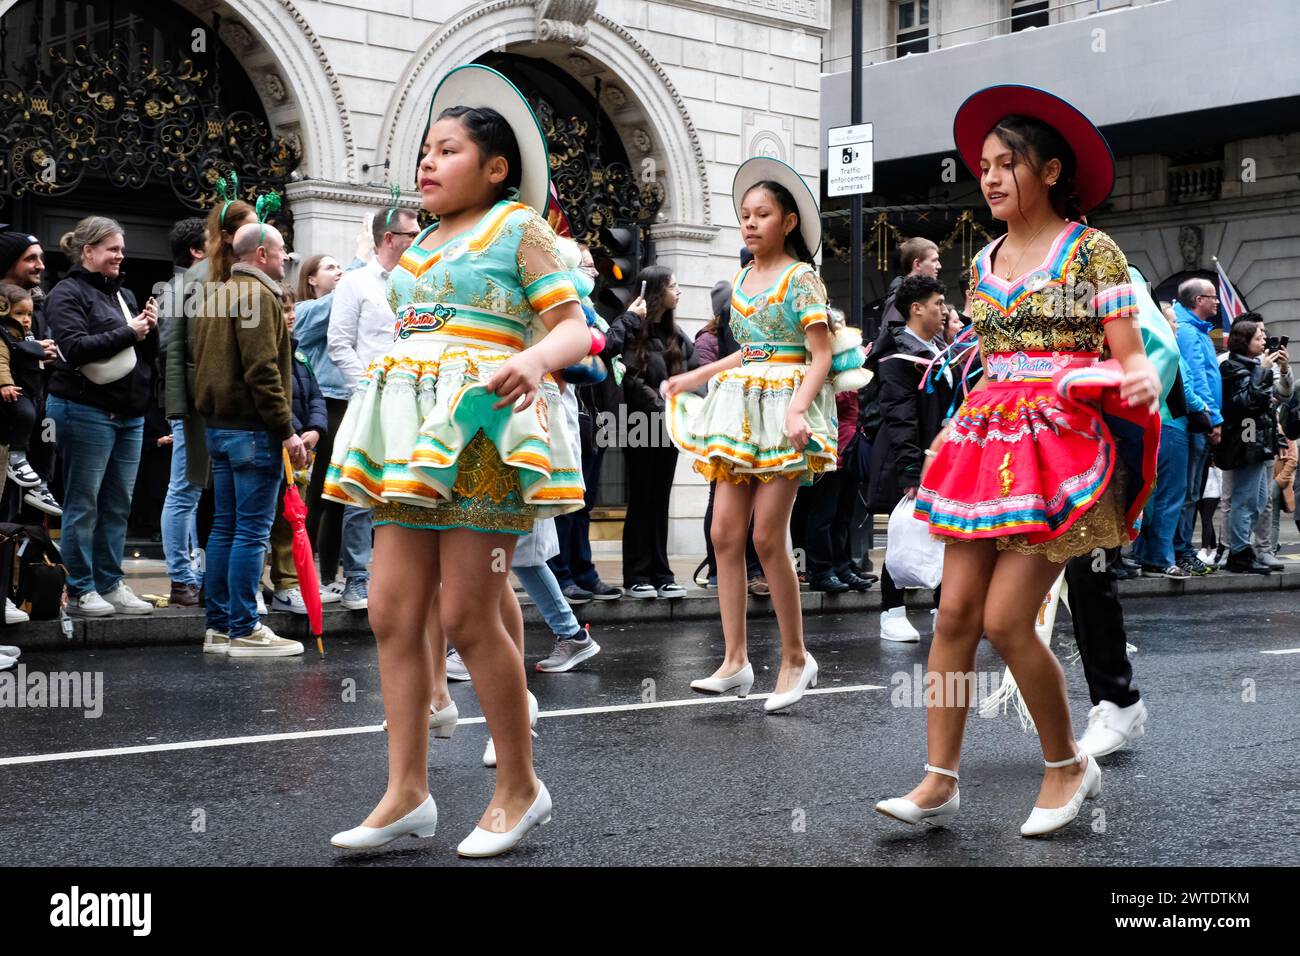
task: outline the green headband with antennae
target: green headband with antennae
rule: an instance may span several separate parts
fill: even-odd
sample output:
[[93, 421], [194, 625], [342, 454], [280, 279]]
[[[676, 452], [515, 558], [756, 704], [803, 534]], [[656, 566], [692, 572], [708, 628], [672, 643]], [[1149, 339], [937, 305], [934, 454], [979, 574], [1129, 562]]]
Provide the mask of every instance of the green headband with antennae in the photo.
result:
[[392, 202], [391, 206], [387, 213], [385, 221], [385, 229], [389, 228], [393, 216], [397, 211], [400, 198], [400, 187], [395, 183], [391, 183], [389, 188]]
[[256, 199], [255, 208], [258, 221], [262, 224], [259, 240], [259, 245], [264, 244], [266, 220], [269, 216], [281, 208], [282, 201], [278, 193], [272, 191], [263, 194]]
[[232, 169], [229, 175], [229, 181], [224, 177], [219, 177], [216, 184], [216, 190], [219, 197], [225, 201], [219, 216], [219, 222], [220, 228], [224, 229], [224, 218], [229, 207], [238, 197], [239, 184], [237, 173]]

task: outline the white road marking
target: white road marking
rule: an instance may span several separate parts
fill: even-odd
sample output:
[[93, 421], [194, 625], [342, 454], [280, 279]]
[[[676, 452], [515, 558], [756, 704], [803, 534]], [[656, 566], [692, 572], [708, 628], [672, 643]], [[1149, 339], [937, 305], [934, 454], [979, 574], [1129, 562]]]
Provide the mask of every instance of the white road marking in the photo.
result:
[[1292, 649], [1270, 650], [1265, 650], [1260, 653], [1277, 655], [1288, 654], [1295, 654], [1300, 653], [1300, 648], [1290, 648]]
[[[379, 724], [340, 728], [223, 738], [79, 751], [24, 755], [0, 758], [0, 766], [68, 761], [82, 759], [210, 748], [279, 741], [330, 737], [383, 732], [383, 725]], [[766, 699], [771, 694], [751, 694], [747, 699], [732, 696], [702, 697], [538, 712], [538, 718], [543, 718], [639, 711], [677, 707], [753, 701]], [[821, 688], [806, 691], [807, 696], [837, 694], [888, 689], [883, 685], [864, 684]], [[458, 725], [481, 724], [485, 719], [480, 716], [459, 719]]]

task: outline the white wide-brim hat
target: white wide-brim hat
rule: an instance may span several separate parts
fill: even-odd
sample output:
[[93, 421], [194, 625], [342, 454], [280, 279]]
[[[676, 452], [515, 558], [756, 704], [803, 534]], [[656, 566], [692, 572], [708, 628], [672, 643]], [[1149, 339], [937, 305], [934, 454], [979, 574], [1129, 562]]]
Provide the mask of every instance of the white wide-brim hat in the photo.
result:
[[793, 196], [798, 210], [801, 233], [812, 255], [817, 255], [821, 242], [821, 224], [819, 208], [815, 197], [804, 179], [792, 167], [780, 160], [766, 157], [755, 157], [747, 160], [738, 168], [733, 184], [733, 204], [739, 221], [742, 200], [747, 191], [756, 184], [763, 181], [773, 181], [785, 187]]
[[424, 137], [437, 116], [445, 109], [456, 106], [493, 109], [503, 117], [514, 133], [519, 150], [522, 166], [519, 190], [521, 201], [540, 213], [545, 211], [550, 193], [549, 153], [545, 137], [533, 110], [517, 87], [500, 72], [481, 64], [467, 64], [454, 69], [439, 83], [432, 98]]

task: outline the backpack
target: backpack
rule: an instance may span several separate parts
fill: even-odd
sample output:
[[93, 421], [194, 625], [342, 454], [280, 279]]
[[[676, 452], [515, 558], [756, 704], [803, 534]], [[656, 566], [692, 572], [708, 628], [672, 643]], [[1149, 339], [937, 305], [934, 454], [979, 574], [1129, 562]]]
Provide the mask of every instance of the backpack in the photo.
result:
[[12, 600], [17, 607], [27, 612], [32, 620], [52, 620], [60, 617], [67, 574], [58, 548], [50, 538], [46, 530], [40, 526], [0, 523], [0, 581], [5, 582], [5, 596]]

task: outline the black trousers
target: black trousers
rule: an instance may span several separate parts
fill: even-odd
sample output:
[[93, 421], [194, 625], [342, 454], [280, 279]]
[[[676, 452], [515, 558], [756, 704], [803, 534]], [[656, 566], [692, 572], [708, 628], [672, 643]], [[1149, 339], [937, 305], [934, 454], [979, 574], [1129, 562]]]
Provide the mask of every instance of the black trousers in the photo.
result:
[[[886, 611], [898, 607], [905, 606], [904, 590], [897, 587], [889, 571], [888, 565], [882, 561], [881, 579], [882, 611]], [[939, 606], [941, 594], [941, 586], [934, 589], [933, 594], [935, 608]]]
[[626, 448], [628, 503], [623, 535], [624, 587], [629, 588], [641, 584], [649, 584], [658, 588], [674, 581], [667, 554], [668, 520], [669, 502], [678, 453], [676, 447]]
[[28, 452], [32, 435], [37, 423], [37, 408], [32, 398], [22, 393], [14, 402], [0, 402], [0, 444], [8, 445], [11, 452], [15, 451]]
[[[711, 532], [716, 481], [710, 482], [708, 501], [704, 518], [704, 532], [706, 544], [706, 564], [708, 577], [716, 577], [717, 570], [715, 553], [712, 541]], [[747, 580], [762, 577], [764, 573], [753, 542], [753, 521], [752, 516], [747, 535], [746, 548]]]
[[591, 511], [597, 501], [600, 472], [605, 449], [596, 443], [590, 415], [580, 411], [579, 426], [582, 442], [581, 447], [583, 479], [585, 488], [583, 509], [554, 518], [560, 552], [547, 562], [562, 589], [575, 584], [588, 589], [595, 586], [600, 578], [593, 562], [589, 536]]
[[1106, 551], [1103, 571], [1094, 570], [1094, 557], [1089, 554], [1068, 561], [1065, 570], [1070, 612], [1091, 699], [1094, 705], [1106, 700], [1122, 707], [1132, 706], [1142, 697], [1132, 682], [1132, 669], [1126, 653], [1127, 638], [1113, 566], [1119, 557], [1119, 548]]
[[826, 473], [804, 492], [807, 498], [804, 543], [807, 573], [811, 577], [844, 570], [851, 560], [849, 539], [858, 482], [842, 470]]
[[347, 399], [326, 398], [328, 422], [328, 434], [323, 436], [318, 444], [307, 496], [308, 515], [306, 525], [312, 543], [319, 556], [319, 565], [322, 585], [327, 585], [334, 581], [339, 566], [342, 537], [343, 504], [322, 499], [323, 485], [326, 477], [334, 439], [348, 406]]

